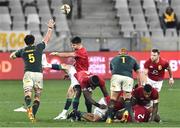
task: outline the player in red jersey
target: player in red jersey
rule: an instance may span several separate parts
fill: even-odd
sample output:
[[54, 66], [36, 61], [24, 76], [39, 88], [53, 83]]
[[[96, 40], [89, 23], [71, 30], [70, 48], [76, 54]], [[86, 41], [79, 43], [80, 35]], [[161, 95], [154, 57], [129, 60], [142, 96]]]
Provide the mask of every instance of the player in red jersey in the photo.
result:
[[[133, 109], [134, 116], [136, 121], [139, 122], [148, 122], [150, 117], [150, 113], [147, 108], [143, 107], [145, 106], [138, 105], [134, 105], [132, 109]], [[131, 119], [127, 110], [123, 109], [119, 111], [118, 112], [116, 116], [117, 120], [114, 121], [116, 122], [123, 122], [121, 123], [127, 122], [131, 122]]]
[[98, 103], [94, 100], [92, 98], [92, 91], [97, 87], [99, 87], [101, 90], [107, 102], [111, 101], [110, 100], [110, 99], [109, 95], [105, 86], [105, 82], [103, 78], [102, 79], [99, 75], [95, 75], [87, 71], [80, 71], [75, 74], [75, 76], [79, 82], [85, 99], [88, 103], [90, 103], [87, 107], [87, 112], [91, 113], [92, 109], [92, 105], [93, 105], [100, 108], [105, 109], [106, 107], [107, 106]]
[[168, 61], [167, 61], [164, 59], [160, 57], [160, 51], [157, 49], [152, 49], [151, 54], [151, 58], [146, 61], [144, 65], [144, 83], [148, 83], [158, 90], [158, 92], [160, 92], [162, 85], [165, 73], [165, 70], [168, 70], [169, 76], [169, 83], [171, 87], [174, 83], [172, 72], [170, 67]]
[[[71, 45], [74, 51], [72, 52], [64, 52], [60, 53], [56, 52], [53, 52], [49, 55], [56, 55], [60, 57], [73, 57], [75, 60], [74, 66], [76, 70], [77, 71], [70, 72], [70, 73], [73, 77], [75, 73], [81, 71], [88, 71], [89, 64], [87, 51], [86, 50], [83, 46], [81, 42], [81, 38], [79, 37], [73, 37], [71, 41]], [[75, 97], [73, 101], [73, 106], [76, 106], [77, 109], [79, 103], [80, 93], [79, 91], [80, 85], [78, 84], [74, 86], [70, 86], [67, 93], [67, 97], [64, 109], [58, 116], [54, 118], [55, 120], [58, 119], [66, 119], [67, 110], [68, 110], [71, 105], [72, 99], [76, 93], [79, 93], [78, 97]], [[57, 66], [56, 65], [55, 69], [59, 70], [59, 67]], [[77, 81], [78, 80], [74, 79], [74, 83], [77, 83]], [[73, 82], [72, 80], [71, 82]]]
[[157, 90], [150, 85], [149, 84], [145, 84], [145, 86], [141, 86], [133, 90], [132, 95], [132, 97], [133, 103], [138, 104], [138, 105], [146, 107], [150, 113], [152, 113], [150, 120], [151, 121], [155, 121], [155, 118], [160, 115], [157, 114], [158, 110], [159, 94]]

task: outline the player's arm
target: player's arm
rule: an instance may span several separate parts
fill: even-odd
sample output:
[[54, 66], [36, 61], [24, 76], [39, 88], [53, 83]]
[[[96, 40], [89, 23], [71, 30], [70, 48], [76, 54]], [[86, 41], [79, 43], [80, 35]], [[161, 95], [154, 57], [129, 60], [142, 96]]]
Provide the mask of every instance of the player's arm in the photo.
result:
[[15, 51], [10, 54], [10, 59], [15, 59], [19, 57], [21, 57], [22, 49]]
[[83, 94], [86, 99], [93, 105], [102, 109], [105, 109], [107, 107], [105, 105], [97, 103], [93, 98], [92, 100], [92, 96], [90, 95], [92, 95], [90, 91], [86, 90], [83, 90]]
[[46, 34], [43, 39], [43, 41], [46, 45], [48, 43], [52, 35], [52, 33], [55, 23], [51, 18], [48, 22], [47, 27], [48, 25], [48, 29]]
[[138, 85], [142, 85], [142, 83], [141, 72], [139, 68], [138, 70], [136, 70], [137, 77], [137, 81]]
[[10, 59], [16, 59], [17, 58], [16, 53], [17, 52], [12, 52], [10, 55]]
[[60, 52], [62, 53], [57, 52], [53, 52], [49, 54], [52, 55], [62, 57], [75, 57], [75, 52]]
[[105, 86], [103, 86], [99, 88], [101, 89], [101, 90], [105, 99], [107, 104], [110, 102], [110, 97], [107, 90]]
[[167, 69], [168, 70], [169, 76], [169, 83], [171, 87], [174, 83], [174, 81], [171, 68], [169, 65]]
[[141, 83], [143, 84], [147, 83], [148, 71], [148, 69], [144, 68], [141, 72]]

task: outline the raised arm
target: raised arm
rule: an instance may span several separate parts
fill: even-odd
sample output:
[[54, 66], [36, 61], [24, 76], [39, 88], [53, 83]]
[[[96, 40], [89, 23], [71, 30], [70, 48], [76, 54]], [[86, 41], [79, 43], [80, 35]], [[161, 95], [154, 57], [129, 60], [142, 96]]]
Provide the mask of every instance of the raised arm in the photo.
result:
[[43, 41], [46, 45], [48, 43], [51, 37], [53, 28], [54, 28], [55, 23], [51, 18], [48, 22], [47, 27], [48, 25], [48, 29], [46, 34], [43, 39]]

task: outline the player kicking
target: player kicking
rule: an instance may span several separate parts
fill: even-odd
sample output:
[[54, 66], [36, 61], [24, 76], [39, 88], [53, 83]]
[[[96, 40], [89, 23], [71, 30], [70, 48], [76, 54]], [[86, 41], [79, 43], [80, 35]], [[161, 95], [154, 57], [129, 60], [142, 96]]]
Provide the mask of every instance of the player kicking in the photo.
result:
[[[27, 46], [24, 48], [19, 50], [12, 53], [11, 53], [10, 57], [11, 59], [15, 59], [20, 57], [23, 59], [25, 67], [24, 72], [23, 82], [24, 94], [24, 98], [27, 109], [28, 118], [33, 122], [35, 121], [35, 116], [38, 110], [40, 103], [40, 97], [43, 87], [43, 82], [42, 65], [41, 63], [43, 50], [44, 50], [49, 41], [52, 34], [53, 26], [54, 28], [55, 23], [53, 20], [49, 20], [48, 25], [47, 23], [48, 29], [48, 30], [42, 42], [36, 45], [34, 45], [34, 41], [35, 39], [33, 35], [26, 35], [24, 39], [25, 42]], [[34, 89], [34, 93], [35, 92], [33, 104], [31, 105], [32, 96], [32, 92]]]
[[[72, 37], [71, 43], [71, 47], [72, 47], [74, 51], [72, 52], [64, 52], [60, 53], [56, 52], [53, 52], [49, 55], [55, 55], [61, 57], [73, 57], [75, 60], [74, 66], [77, 72], [82, 71], [88, 71], [89, 64], [88, 59], [88, 55], [86, 50], [83, 46], [81, 42], [81, 38], [77, 36], [73, 38]], [[67, 111], [71, 105], [72, 101], [72, 97], [73, 98], [75, 93], [78, 92], [80, 86], [79, 85], [75, 87], [78, 87], [78, 90], [74, 88], [71, 85], [69, 88], [67, 93], [67, 97], [64, 109], [58, 116], [54, 118], [55, 120], [60, 119], [65, 119], [66, 117]], [[79, 98], [75, 97], [77, 98], [74, 98], [73, 103], [74, 109], [78, 109], [77, 108], [79, 104]], [[88, 104], [90, 103], [86, 102], [86, 106], [90, 105]], [[55, 67], [53, 68], [57, 68], [59, 67]], [[74, 76], [73, 74], [70, 75]]]
[[167, 61], [164, 59], [160, 57], [160, 51], [157, 49], [152, 49], [151, 52], [151, 58], [146, 61], [144, 65], [144, 83], [149, 83], [151, 85], [160, 92], [162, 87], [164, 77], [165, 73], [165, 70], [167, 70], [169, 74], [169, 83], [171, 87], [174, 83], [173, 77], [170, 65], [169, 65], [168, 61]]

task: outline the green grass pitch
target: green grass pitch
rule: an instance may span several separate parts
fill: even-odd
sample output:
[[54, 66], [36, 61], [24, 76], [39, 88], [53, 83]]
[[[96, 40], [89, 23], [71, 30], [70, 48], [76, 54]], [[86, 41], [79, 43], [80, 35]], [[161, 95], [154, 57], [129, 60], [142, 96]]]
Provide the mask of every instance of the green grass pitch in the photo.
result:
[[[44, 83], [44, 88], [41, 99], [41, 103], [40, 108], [37, 114], [38, 119], [36, 123], [32, 124], [28, 119], [26, 113], [17, 112], [13, 112], [13, 109], [20, 107], [23, 103], [24, 99], [23, 95], [22, 82], [20, 81], [0, 81], [0, 127], [180, 127], [180, 80], [175, 80], [175, 84], [173, 88], [169, 88], [168, 81], [164, 81], [163, 89], [160, 94], [160, 101], [159, 112], [163, 123], [139, 123], [135, 124], [131, 123], [127, 124], [118, 123], [106, 124], [103, 122], [94, 123], [82, 121], [80, 122], [70, 122], [69, 120], [59, 121], [54, 121], [53, 118], [58, 115], [59, 112], [63, 109], [66, 96], [66, 91], [69, 86], [70, 82], [63, 80], [45, 80]], [[102, 95], [98, 87], [93, 95], [97, 101]], [[79, 109], [85, 112], [85, 108], [83, 96], [81, 98]], [[106, 81], [107, 88], [109, 88], [109, 81]]]

